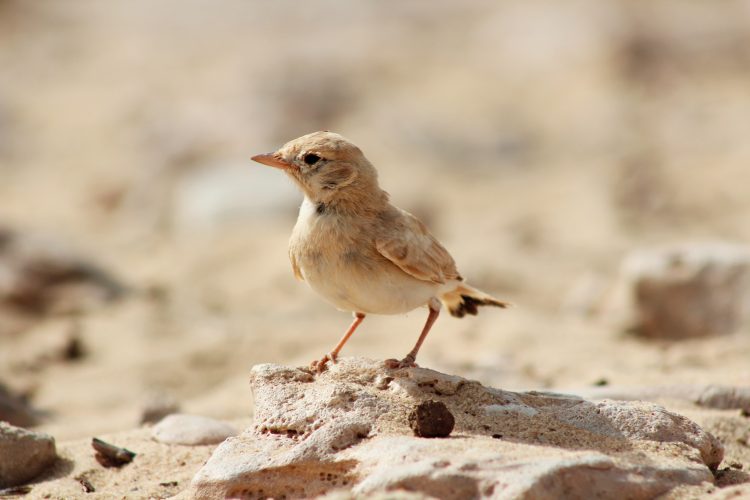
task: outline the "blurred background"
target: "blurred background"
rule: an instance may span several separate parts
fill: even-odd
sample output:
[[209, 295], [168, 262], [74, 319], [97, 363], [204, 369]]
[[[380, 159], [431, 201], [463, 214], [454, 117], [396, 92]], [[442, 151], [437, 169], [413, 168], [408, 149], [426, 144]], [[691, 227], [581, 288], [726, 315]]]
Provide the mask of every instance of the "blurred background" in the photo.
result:
[[[750, 385], [749, 260], [743, 250], [750, 240], [750, 2], [741, 0], [706, 2], [602, 0], [474, 2], [334, 2], [166, 0], [117, 2], [0, 0], [0, 397], [16, 422], [37, 423], [60, 440], [135, 427], [151, 407], [169, 407], [229, 419], [253, 413], [246, 373], [256, 363], [306, 364], [329, 351], [351, 320], [293, 278], [286, 247], [302, 197], [287, 178], [248, 159], [321, 128], [339, 132], [359, 146], [379, 170], [381, 183], [397, 205], [421, 217], [453, 254], [463, 275], [473, 284], [518, 306], [510, 311], [484, 310], [478, 318], [440, 318], [420, 354], [420, 364], [506, 388], [567, 389], [592, 385], [645, 386], [704, 383]], [[724, 272], [693, 297], [721, 294], [721, 329], [704, 322], [688, 338], [661, 330], [638, 336], [619, 297], [631, 294], [635, 278], [626, 264], [636, 251], [696, 243], [727, 242], [732, 248], [699, 247], [696, 267]], [[406, 316], [370, 317], [346, 346], [343, 356], [403, 357], [415, 341], [427, 313], [419, 309]], [[702, 308], [677, 306], [687, 316]]]

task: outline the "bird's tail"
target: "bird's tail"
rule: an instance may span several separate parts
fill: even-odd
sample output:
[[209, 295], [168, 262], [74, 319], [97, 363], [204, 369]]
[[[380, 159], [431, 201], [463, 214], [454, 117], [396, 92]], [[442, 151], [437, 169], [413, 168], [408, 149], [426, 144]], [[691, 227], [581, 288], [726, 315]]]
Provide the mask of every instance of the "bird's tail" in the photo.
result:
[[487, 294], [466, 284], [460, 283], [455, 289], [440, 296], [439, 299], [448, 310], [452, 316], [461, 318], [467, 314], [477, 315], [478, 311], [478, 306], [484, 306], [489, 305], [504, 308], [510, 307], [512, 304], [498, 300]]

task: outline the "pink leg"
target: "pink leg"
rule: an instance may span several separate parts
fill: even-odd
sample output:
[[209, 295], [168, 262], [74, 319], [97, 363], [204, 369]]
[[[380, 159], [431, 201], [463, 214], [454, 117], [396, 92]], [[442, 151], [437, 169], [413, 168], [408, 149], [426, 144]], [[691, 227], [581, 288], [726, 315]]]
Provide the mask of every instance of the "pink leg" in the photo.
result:
[[385, 361], [385, 365], [389, 368], [401, 368], [417, 366], [415, 362], [417, 354], [421, 346], [437, 318], [439, 314], [439, 310], [430, 306], [429, 309], [429, 315], [421, 333], [413, 349], [400, 361], [393, 359], [389, 359]]
[[319, 372], [325, 371], [328, 361], [335, 363], [339, 352], [357, 328], [365, 318], [365, 314], [358, 312], [354, 314], [354, 319], [347, 331], [332, 351], [324, 356], [319, 360], [313, 361], [310, 367]]

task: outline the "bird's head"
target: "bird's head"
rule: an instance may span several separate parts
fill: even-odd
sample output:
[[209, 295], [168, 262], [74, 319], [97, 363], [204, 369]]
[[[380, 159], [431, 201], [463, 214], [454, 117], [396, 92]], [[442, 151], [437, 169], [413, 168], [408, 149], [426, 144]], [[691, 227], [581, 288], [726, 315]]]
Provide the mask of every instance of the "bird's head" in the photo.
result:
[[327, 204], [339, 201], [352, 201], [364, 196], [363, 203], [371, 195], [381, 192], [377, 182], [377, 173], [360, 149], [339, 134], [326, 131], [319, 131], [295, 139], [287, 143], [275, 152], [253, 156], [253, 160], [262, 164], [281, 169], [291, 177], [309, 199], [314, 202]]

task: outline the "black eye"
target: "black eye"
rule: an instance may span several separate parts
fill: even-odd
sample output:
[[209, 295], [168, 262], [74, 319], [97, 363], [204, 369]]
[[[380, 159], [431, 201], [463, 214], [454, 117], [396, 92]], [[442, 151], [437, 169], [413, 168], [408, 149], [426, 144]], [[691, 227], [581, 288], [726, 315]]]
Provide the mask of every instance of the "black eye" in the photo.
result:
[[321, 158], [318, 155], [311, 153], [304, 155], [303, 161], [308, 165], [312, 165], [311, 166], [318, 162]]

